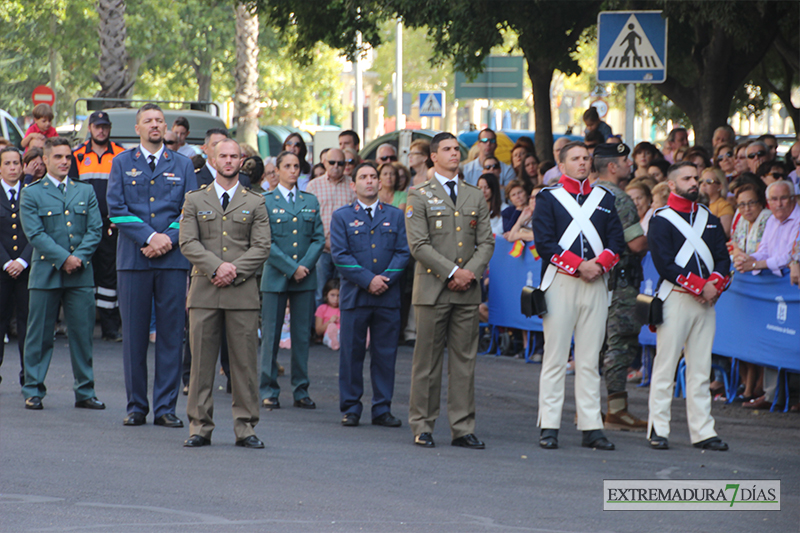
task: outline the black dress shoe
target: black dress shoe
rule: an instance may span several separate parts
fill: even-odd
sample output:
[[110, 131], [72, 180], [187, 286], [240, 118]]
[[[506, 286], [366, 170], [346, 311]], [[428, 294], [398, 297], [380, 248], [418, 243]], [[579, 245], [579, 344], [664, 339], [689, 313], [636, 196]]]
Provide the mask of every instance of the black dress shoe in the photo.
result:
[[123, 425], [128, 426], [140, 426], [146, 424], [146, 418], [144, 414], [139, 412], [130, 412], [127, 416], [123, 421]]
[[431, 448], [436, 447], [431, 433], [427, 432], [423, 432], [415, 437], [414, 443], [419, 446], [427, 448]]
[[372, 425], [382, 426], [387, 427], [401, 427], [402, 423], [401, 420], [392, 415], [389, 411], [377, 417], [372, 419]]
[[232, 392], [232, 387], [230, 378], [228, 378], [227, 381], [226, 388], [226, 392], [229, 394], [233, 393]]
[[189, 391], [189, 387], [188, 385], [184, 385], [184, 386], [182, 389], [182, 393], [184, 396], [188, 396]]
[[308, 397], [302, 399], [294, 401], [294, 407], [305, 409], [316, 409], [316, 403]]
[[346, 427], [355, 427], [359, 425], [360, 419], [358, 415], [351, 413], [346, 413], [341, 420], [341, 424]]
[[199, 435], [193, 435], [183, 443], [183, 447], [199, 447], [211, 445], [210, 439], [205, 438]]
[[615, 450], [615, 446], [606, 438], [601, 430], [591, 430], [583, 432], [582, 446], [585, 447], [607, 451], [611, 451]]
[[76, 408], [80, 408], [98, 410], [102, 410], [106, 408], [105, 404], [97, 399], [96, 396], [88, 399], [80, 401], [76, 401], [74, 405]]
[[278, 399], [276, 398], [267, 398], [262, 401], [262, 406], [266, 408], [273, 409], [279, 409], [280, 407], [280, 403]]
[[162, 426], [170, 428], [180, 428], [185, 427], [183, 423], [174, 413], [168, 413], [154, 419], [154, 425]]
[[540, 435], [539, 444], [541, 448], [546, 449], [558, 449], [558, 429], [542, 429]]
[[247, 448], [257, 449], [261, 449], [265, 447], [264, 443], [254, 435], [252, 435], [242, 439], [236, 441], [234, 445]]
[[485, 444], [481, 441], [473, 434], [468, 434], [452, 440], [451, 444], [452, 446], [463, 447], [473, 449], [485, 449]]
[[25, 399], [25, 408], [33, 410], [43, 410], [43, 405], [40, 397], [35, 396]]
[[116, 342], [122, 342], [122, 337], [121, 333], [117, 332], [113, 332], [115, 333], [110, 333], [105, 335], [101, 338], [105, 341]]
[[658, 450], [665, 450], [669, 449], [668, 439], [663, 437], [658, 436], [654, 430], [652, 430], [649, 440], [650, 448]]
[[727, 451], [729, 448], [727, 444], [723, 441], [717, 437], [713, 437], [693, 444], [694, 447], [708, 450], [717, 451]]

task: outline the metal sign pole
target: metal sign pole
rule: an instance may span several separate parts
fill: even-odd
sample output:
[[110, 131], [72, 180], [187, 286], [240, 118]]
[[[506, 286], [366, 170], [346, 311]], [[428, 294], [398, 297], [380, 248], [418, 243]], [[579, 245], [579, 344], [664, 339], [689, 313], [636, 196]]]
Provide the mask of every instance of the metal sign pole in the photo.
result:
[[634, 134], [635, 104], [635, 84], [629, 83], [626, 87], [626, 110], [625, 133], [625, 141], [632, 150], [635, 145]]

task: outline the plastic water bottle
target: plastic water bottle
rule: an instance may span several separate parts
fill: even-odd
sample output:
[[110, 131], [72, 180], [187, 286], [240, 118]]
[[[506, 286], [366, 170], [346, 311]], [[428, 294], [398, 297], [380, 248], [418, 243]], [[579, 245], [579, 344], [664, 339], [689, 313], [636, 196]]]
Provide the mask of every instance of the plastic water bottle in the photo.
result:
[[529, 287], [533, 286], [533, 276], [532, 271], [528, 271], [527, 276], [526, 282], [526, 286], [530, 286]]

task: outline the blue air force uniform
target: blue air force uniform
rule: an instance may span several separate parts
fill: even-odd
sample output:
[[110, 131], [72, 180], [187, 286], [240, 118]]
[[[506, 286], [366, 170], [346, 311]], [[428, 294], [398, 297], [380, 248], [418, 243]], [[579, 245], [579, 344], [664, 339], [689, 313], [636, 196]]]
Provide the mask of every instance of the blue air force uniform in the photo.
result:
[[[371, 417], [375, 419], [390, 411], [394, 387], [395, 365], [401, 318], [400, 314], [401, 298], [400, 281], [410, 256], [402, 211], [379, 201], [370, 207], [357, 202], [340, 208], [333, 213], [331, 225], [331, 251], [333, 260], [342, 277], [339, 303], [341, 311], [340, 324], [340, 368], [339, 372], [340, 410], [343, 414], [353, 414], [360, 418], [362, 413], [363, 377], [363, 365], [366, 353], [366, 332], [371, 331], [371, 353], [370, 370], [373, 392]], [[390, 278], [388, 290], [380, 295], [370, 294], [367, 289], [376, 274]], [[372, 217], [364, 210], [371, 207]]]
[[[147, 356], [151, 303], [154, 298], [157, 335], [155, 350], [155, 372], [153, 396], [153, 411], [156, 418], [174, 413], [179, 387], [187, 279], [190, 264], [179, 251], [179, 225], [185, 194], [197, 188], [193, 165], [187, 157], [162, 147], [161, 154], [156, 154], [154, 171], [150, 168], [147, 155], [139, 145], [114, 157], [108, 185], [107, 200], [110, 221], [118, 226], [119, 234], [117, 247], [118, 294], [123, 327], [123, 360], [129, 413], [147, 414], [149, 410], [147, 395]], [[172, 240], [172, 249], [160, 257], [149, 259], [141, 251], [154, 233], [164, 233]]]

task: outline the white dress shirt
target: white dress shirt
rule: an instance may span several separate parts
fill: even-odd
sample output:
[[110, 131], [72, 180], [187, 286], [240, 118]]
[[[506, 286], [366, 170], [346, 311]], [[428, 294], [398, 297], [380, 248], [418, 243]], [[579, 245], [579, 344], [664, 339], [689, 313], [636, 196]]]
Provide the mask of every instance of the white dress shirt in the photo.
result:
[[[10, 200], [10, 191], [13, 190], [15, 191], [15, 203], [19, 204], [19, 196], [21, 188], [20, 181], [13, 187], [9, 185], [4, 181], [0, 180], [2, 184], [6, 197]], [[21, 258], [16, 259], [7, 261], [3, 266], [3, 270], [5, 271], [11, 263], [12, 261], [16, 261], [21, 264], [23, 268], [27, 268], [28, 264], [25, 260]]]
[[229, 202], [231, 201], [234, 195], [239, 183], [238, 184], [238, 180], [235, 185], [228, 190], [225, 190], [216, 180], [212, 183], [214, 184], [215, 191], [220, 201], [220, 204], [222, 204], [222, 194], [227, 193], [229, 198]]
[[[277, 186], [277, 189], [282, 195], [286, 201], [288, 203], [292, 205], [297, 201], [298, 188], [295, 185], [291, 190], [284, 187], [280, 182]], [[292, 195], [291, 201], [288, 196], [291, 191]]]

